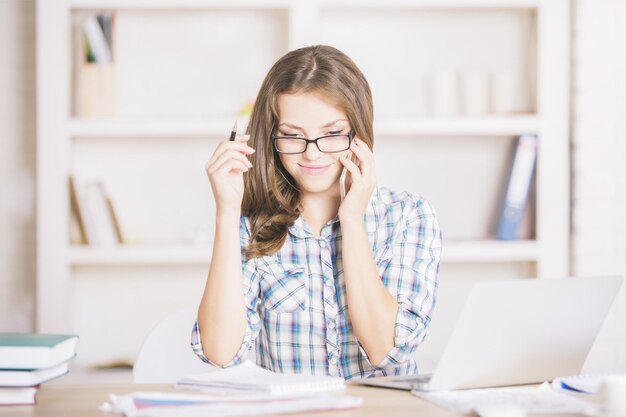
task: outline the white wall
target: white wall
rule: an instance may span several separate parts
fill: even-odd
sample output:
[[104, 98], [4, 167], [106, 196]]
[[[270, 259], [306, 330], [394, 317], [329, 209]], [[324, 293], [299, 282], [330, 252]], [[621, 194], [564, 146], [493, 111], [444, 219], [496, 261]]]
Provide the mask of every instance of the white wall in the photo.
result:
[[1, 0], [0, 5], [0, 331], [31, 331], [34, 324], [34, 299], [36, 275], [35, 208], [34, 198], [35, 194], [36, 139], [35, 106], [36, 102], [35, 31], [35, 0]]
[[[626, 27], [617, 23], [626, 19], [626, 3], [622, 0], [575, 0], [573, 4], [572, 165], [573, 174], [572, 241], [572, 274], [577, 275], [626, 274], [626, 185], [626, 88], [626, 49], [623, 44], [626, 34]], [[0, 6], [0, 331], [28, 331], [33, 328], [35, 276], [35, 219], [34, 215], [35, 129], [35, 0], [1, 0]], [[610, 366], [625, 371], [626, 365], [626, 290], [624, 290], [595, 348], [588, 369]]]
[[[572, 170], [573, 179], [572, 202], [572, 272], [576, 275], [626, 274], [626, 144], [626, 49], [623, 44], [626, 39], [626, 3], [622, 0], [575, 0], [573, 10], [573, 37]], [[587, 369], [591, 371], [609, 367], [626, 372], [626, 288], [622, 288], [616, 304], [587, 364]]]

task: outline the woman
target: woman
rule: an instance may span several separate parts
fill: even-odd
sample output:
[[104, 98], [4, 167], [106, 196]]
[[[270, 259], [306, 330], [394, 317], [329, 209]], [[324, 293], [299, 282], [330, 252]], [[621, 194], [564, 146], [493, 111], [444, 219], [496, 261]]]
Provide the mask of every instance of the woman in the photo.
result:
[[[370, 88], [364, 76], [351, 59], [335, 48], [320, 45], [294, 50], [277, 61], [267, 75], [256, 98], [247, 133], [219, 144], [206, 167], [216, 203], [216, 231], [211, 265], [192, 338], [193, 350], [206, 362], [225, 368], [243, 361], [255, 344], [258, 365], [277, 372], [323, 374], [349, 379], [381, 375], [416, 374], [417, 366], [411, 355], [423, 339], [434, 304], [441, 246], [439, 225], [432, 207], [422, 197], [376, 187], [373, 159], [373, 109]], [[345, 199], [340, 193], [340, 177], [344, 168], [348, 174]]]

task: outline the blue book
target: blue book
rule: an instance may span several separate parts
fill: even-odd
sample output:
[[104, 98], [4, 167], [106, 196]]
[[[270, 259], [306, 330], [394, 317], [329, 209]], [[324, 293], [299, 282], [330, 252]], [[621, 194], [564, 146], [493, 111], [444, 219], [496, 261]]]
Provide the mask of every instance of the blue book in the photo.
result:
[[501, 240], [513, 240], [517, 239], [525, 208], [526, 207], [531, 183], [535, 169], [538, 143], [538, 139], [536, 135], [526, 134], [520, 136], [518, 140], [513, 163], [504, 200], [502, 207], [497, 233], [497, 238]]

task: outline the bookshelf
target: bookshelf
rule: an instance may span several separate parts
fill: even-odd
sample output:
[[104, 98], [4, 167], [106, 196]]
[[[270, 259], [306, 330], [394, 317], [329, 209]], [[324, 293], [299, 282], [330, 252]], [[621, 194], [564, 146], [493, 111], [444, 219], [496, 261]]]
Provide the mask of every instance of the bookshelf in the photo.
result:
[[[74, 266], [141, 265], [201, 265], [209, 266], [211, 258], [211, 247], [195, 245], [163, 245], [152, 247], [141, 245], [136, 247], [94, 249], [86, 247], [74, 246], [68, 251], [68, 262]], [[478, 242], [453, 242], [446, 245], [446, 262], [468, 262], [472, 263], [489, 262], [510, 262], [523, 261], [536, 262], [539, 258], [538, 246], [535, 241], [525, 240], [520, 241], [502, 242], [493, 240]]]
[[[421, 136], [432, 135], [437, 136], [460, 135], [472, 136], [489, 135], [514, 136], [524, 133], [539, 133], [539, 119], [535, 116], [520, 116], [498, 117], [491, 116], [478, 118], [459, 118], [442, 120], [435, 118], [424, 118], [416, 120], [411, 118], [397, 118], [390, 120], [384, 120], [376, 125], [376, 136], [392, 137], [405, 136]], [[170, 137], [175, 135], [179, 137], [218, 137], [223, 134], [223, 127], [229, 123], [232, 119], [227, 119], [216, 121], [191, 120], [175, 121], [158, 121], [142, 119], [116, 120], [83, 120], [73, 117], [68, 123], [68, 133], [74, 138], [121, 137]]]
[[[269, 65], [290, 49], [317, 43], [333, 44], [353, 58], [368, 77], [374, 94], [377, 174], [379, 184], [420, 193], [432, 202], [439, 214], [444, 236], [441, 307], [445, 311], [446, 294], [477, 280], [566, 276], [569, 271], [569, 72], [569, 3], [564, 0], [315, 0], [299, 1], [277, 0], [71, 0], [60, 2], [38, 1], [38, 42], [38, 71], [38, 270], [37, 329], [42, 332], [80, 332], [85, 347], [78, 363], [93, 364], [132, 360], [145, 335], [164, 315], [198, 301], [210, 261], [213, 202], [203, 166], [216, 143], [227, 134], [240, 107], [253, 98]], [[107, 117], [78, 117], [75, 111], [75, 21], [78, 14], [102, 10], [116, 11], [114, 38], [115, 113]], [[512, 72], [520, 84], [524, 112], [434, 114], [425, 101], [432, 96], [433, 77], [452, 68], [461, 77], [467, 69], [478, 69], [489, 75]], [[103, 178], [115, 203], [128, 244], [108, 249], [70, 243], [67, 177], [71, 172], [81, 179]], [[503, 242], [492, 237], [507, 176], [515, 138], [524, 133], [538, 134], [540, 143], [536, 172], [520, 240]], [[143, 315], [134, 323], [111, 322], [136, 308], [130, 301], [117, 303], [121, 311], [99, 310], [85, 300], [94, 294], [113, 300], [129, 287], [134, 289]], [[123, 340], [121, 349], [107, 344], [103, 337]], [[101, 335], [89, 329], [95, 327], [108, 330]]]

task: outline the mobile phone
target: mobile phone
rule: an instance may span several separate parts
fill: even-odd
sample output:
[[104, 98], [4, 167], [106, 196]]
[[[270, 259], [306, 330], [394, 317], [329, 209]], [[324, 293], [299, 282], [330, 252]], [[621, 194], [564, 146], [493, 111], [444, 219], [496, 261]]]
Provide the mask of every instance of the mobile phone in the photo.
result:
[[348, 170], [344, 167], [340, 176], [339, 183], [340, 181], [340, 192], [341, 200], [343, 200], [344, 199], [346, 194], [345, 183], [347, 171]]
[[[347, 175], [347, 169], [344, 167], [341, 174], [339, 179], [340, 187], [340, 192], [341, 200], [343, 200], [344, 199], [347, 192], [345, 184], [346, 179]], [[354, 153], [350, 158], [350, 159], [353, 163], [355, 159]]]

